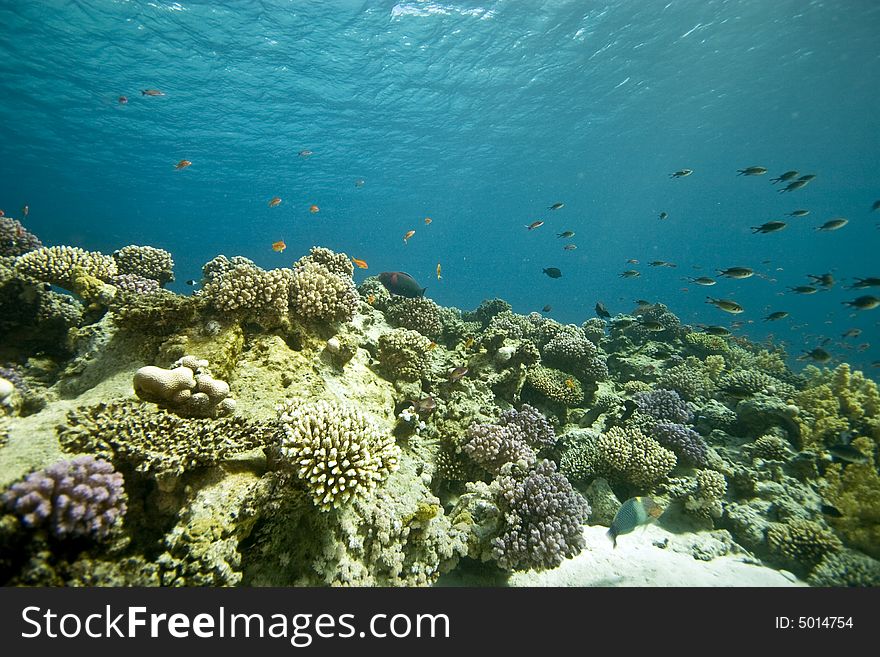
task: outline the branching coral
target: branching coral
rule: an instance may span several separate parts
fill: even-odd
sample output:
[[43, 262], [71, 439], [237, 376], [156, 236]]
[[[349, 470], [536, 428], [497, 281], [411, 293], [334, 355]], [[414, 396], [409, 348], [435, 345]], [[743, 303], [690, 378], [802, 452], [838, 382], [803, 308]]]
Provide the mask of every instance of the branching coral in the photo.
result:
[[557, 567], [563, 559], [578, 555], [585, 545], [582, 528], [590, 513], [590, 507], [586, 501], [556, 469], [554, 462], [544, 460], [526, 471], [513, 464], [506, 466], [492, 485], [498, 504], [504, 515], [504, 527], [500, 535], [492, 541], [493, 555], [500, 567], [508, 570], [543, 569]]
[[670, 422], [661, 422], [654, 425], [650, 434], [654, 438], [662, 445], [671, 449], [683, 460], [699, 467], [703, 467], [707, 464], [708, 454], [708, 448], [702, 437], [694, 430], [686, 426]]
[[843, 547], [840, 541], [831, 531], [812, 521], [800, 519], [794, 519], [787, 523], [772, 523], [767, 532], [767, 541], [770, 551], [788, 564], [797, 569], [809, 571], [819, 563], [828, 554], [838, 551]]
[[542, 366], [537, 366], [530, 369], [527, 375], [526, 383], [540, 398], [566, 406], [576, 406], [584, 401], [584, 394], [582, 386], [576, 379], [562, 371]]
[[280, 447], [280, 452], [306, 486], [315, 505], [324, 511], [342, 506], [357, 497], [364, 498], [392, 472], [397, 469], [400, 452], [391, 435], [358, 410], [323, 401], [310, 404], [291, 402], [279, 407], [279, 419], [284, 431]]
[[292, 276], [290, 270], [280, 269], [265, 271], [253, 265], [241, 263], [233, 266], [227, 270], [220, 273], [215, 273], [202, 289], [201, 294], [217, 310], [223, 313], [230, 313], [242, 320], [254, 322], [266, 328], [273, 328], [283, 323], [287, 315], [289, 300], [289, 291]]
[[384, 375], [393, 380], [398, 379], [405, 381], [417, 381], [426, 376], [429, 368], [428, 351], [432, 342], [418, 332], [407, 329], [395, 329], [380, 336], [378, 342], [377, 356], [380, 362], [380, 368]]
[[100, 280], [106, 282], [118, 273], [116, 264], [112, 257], [96, 252], [90, 252], [76, 247], [62, 246], [42, 247], [24, 254], [16, 260], [15, 269], [18, 275], [52, 284], [71, 291], [75, 291], [75, 278], [83, 273]]
[[705, 469], [698, 472], [696, 476], [695, 489], [685, 498], [685, 508], [693, 514], [708, 517], [720, 517], [722, 513], [721, 502], [727, 492], [727, 484], [724, 475], [714, 470]]
[[168, 251], [150, 246], [128, 245], [114, 252], [112, 256], [116, 263], [119, 274], [128, 275], [135, 275], [156, 281], [161, 287], [166, 283], [174, 281], [174, 265], [172, 257]]
[[414, 330], [433, 340], [438, 340], [443, 329], [441, 318], [440, 307], [433, 301], [425, 297], [418, 297], [410, 298], [398, 296], [391, 299], [387, 305], [385, 312], [389, 322], [394, 326]]
[[40, 471], [31, 473], [24, 481], [14, 484], [1, 498], [7, 509], [18, 515], [27, 527], [45, 527], [58, 538], [70, 538], [85, 537], [99, 539], [105, 538], [118, 520], [125, 514], [126, 506], [122, 475], [115, 471], [110, 463], [90, 456], [81, 456], [68, 461], [62, 461]]
[[564, 327], [543, 346], [542, 356], [546, 364], [574, 374], [584, 381], [594, 382], [603, 380], [608, 377], [608, 369], [604, 358], [599, 355], [596, 345], [586, 338], [581, 329], [574, 327]]
[[307, 321], [326, 322], [337, 322], [351, 320], [360, 304], [360, 298], [350, 276], [333, 272], [324, 265], [314, 260], [308, 260], [304, 258], [297, 265], [290, 276], [290, 305], [292, 313], [296, 316]]
[[640, 413], [650, 416], [656, 420], [683, 424], [692, 421], [693, 414], [689, 406], [676, 391], [660, 389], [649, 392], [639, 392], [633, 395], [633, 400], [636, 404]]
[[38, 249], [43, 246], [38, 237], [25, 229], [23, 225], [18, 221], [9, 217], [0, 217], [0, 256], [18, 256], [24, 253]]

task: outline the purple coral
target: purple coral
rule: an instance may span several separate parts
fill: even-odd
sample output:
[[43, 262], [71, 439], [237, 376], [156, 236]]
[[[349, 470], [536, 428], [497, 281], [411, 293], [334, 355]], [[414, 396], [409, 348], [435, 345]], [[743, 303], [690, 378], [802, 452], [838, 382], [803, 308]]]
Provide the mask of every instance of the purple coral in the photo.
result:
[[641, 413], [652, 417], [658, 420], [683, 424], [691, 422], [693, 414], [687, 403], [676, 391], [661, 389], [637, 393], [632, 397]]
[[124, 515], [126, 508], [122, 475], [114, 470], [112, 464], [89, 455], [77, 457], [71, 460], [58, 462], [41, 471], [31, 473], [24, 481], [14, 484], [2, 495], [2, 501], [8, 510], [18, 515], [27, 527], [37, 527], [48, 525], [49, 531], [58, 538], [88, 537], [98, 539], [106, 537], [113, 525]]
[[679, 456], [698, 466], [703, 467], [707, 465], [708, 449], [704, 440], [696, 431], [683, 425], [669, 422], [664, 422], [654, 425], [651, 435], [661, 444], [671, 449]]
[[464, 452], [488, 471], [496, 473], [507, 463], [523, 460], [529, 463], [533, 463], [536, 457], [534, 451], [526, 444], [523, 432], [517, 426], [503, 426], [496, 424], [475, 424], [470, 425], [468, 432], [468, 439], [462, 446]]
[[556, 568], [564, 559], [577, 555], [586, 546], [581, 527], [591, 512], [588, 502], [571, 485], [567, 478], [556, 471], [556, 464], [545, 459], [534, 467], [524, 472], [511, 465], [505, 467], [493, 485], [498, 495], [497, 501], [505, 517], [505, 526], [501, 534], [492, 541], [493, 556], [501, 568], [512, 570]]
[[551, 446], [556, 442], [556, 436], [553, 427], [543, 414], [536, 408], [528, 404], [523, 404], [520, 410], [512, 409], [502, 412], [499, 422], [500, 426], [514, 427], [522, 433], [523, 438], [528, 445], [536, 449]]
[[27, 231], [19, 221], [8, 217], [0, 217], [0, 256], [18, 256], [24, 253], [35, 250], [43, 246], [38, 237]]
[[13, 367], [6, 367], [0, 366], [0, 377], [7, 380], [12, 383], [15, 388], [21, 392], [25, 392], [29, 390], [29, 386], [24, 380], [18, 370]]

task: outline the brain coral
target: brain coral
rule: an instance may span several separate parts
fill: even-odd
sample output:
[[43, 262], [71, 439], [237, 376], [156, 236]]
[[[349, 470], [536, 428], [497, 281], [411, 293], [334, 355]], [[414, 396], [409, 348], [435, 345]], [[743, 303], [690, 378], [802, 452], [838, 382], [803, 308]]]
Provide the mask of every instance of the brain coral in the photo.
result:
[[409, 298], [397, 296], [389, 300], [385, 312], [388, 322], [395, 326], [417, 331], [423, 335], [434, 340], [438, 340], [443, 329], [440, 307], [431, 299], [424, 297]]
[[304, 482], [314, 503], [323, 510], [341, 506], [356, 497], [365, 497], [392, 472], [397, 469], [400, 451], [390, 434], [383, 430], [359, 410], [323, 401], [310, 404], [290, 402], [278, 408], [284, 435], [281, 440], [281, 454], [288, 460], [300, 479]]
[[383, 374], [391, 379], [400, 379], [406, 381], [417, 381], [427, 374], [429, 369], [428, 351], [432, 342], [418, 332], [407, 329], [395, 329], [379, 336], [377, 355]]
[[131, 274], [157, 281], [161, 287], [166, 283], [174, 281], [173, 269], [174, 265], [171, 254], [165, 250], [149, 246], [128, 245], [114, 252], [112, 256], [116, 262], [117, 268], [120, 274]]
[[75, 289], [75, 280], [78, 275], [84, 274], [106, 282], [118, 273], [116, 264], [113, 258], [97, 252], [89, 252], [77, 247], [61, 246], [39, 248], [24, 254], [16, 260], [15, 269], [18, 275], [49, 283], [71, 291]]
[[59, 462], [43, 470], [32, 473], [23, 481], [15, 484], [3, 495], [2, 499], [6, 507], [20, 517], [27, 527], [47, 526], [52, 534], [60, 538], [86, 537], [100, 539], [106, 537], [115, 523], [124, 515], [126, 508], [122, 475], [116, 472], [110, 463], [88, 456], [80, 456], [72, 460]]
[[360, 304], [360, 298], [350, 276], [334, 273], [325, 266], [313, 260], [302, 259], [293, 270], [290, 279], [290, 305], [293, 312], [300, 317], [308, 321], [330, 322], [347, 321], [353, 317]]
[[493, 556], [500, 567], [508, 570], [543, 569], [556, 567], [565, 559], [579, 554], [585, 545], [582, 528], [591, 511], [587, 502], [556, 469], [554, 462], [544, 460], [526, 471], [513, 464], [506, 466], [492, 485], [498, 505], [504, 515], [504, 527], [500, 535], [492, 541]]

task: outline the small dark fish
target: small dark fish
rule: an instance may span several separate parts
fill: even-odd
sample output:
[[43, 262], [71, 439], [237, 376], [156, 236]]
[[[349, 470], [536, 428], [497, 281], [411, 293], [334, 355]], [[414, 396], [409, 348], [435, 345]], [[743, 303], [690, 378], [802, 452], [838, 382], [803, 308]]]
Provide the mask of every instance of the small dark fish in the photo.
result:
[[856, 281], [853, 285], [849, 286], [849, 289], [860, 289], [872, 287], [880, 287], [880, 278], [874, 277], [870, 277], [868, 278], [856, 278]]
[[659, 213], [659, 218], [660, 220], [664, 220], [668, 218], [668, 213], [664, 211]]
[[429, 395], [419, 400], [408, 400], [415, 412], [420, 416], [429, 415], [436, 409], [436, 400], [431, 396]]
[[834, 286], [835, 281], [832, 274], [827, 273], [820, 275], [816, 275], [808, 274], [807, 277], [813, 279], [814, 282], [826, 288], [830, 288]]
[[637, 306], [639, 310], [649, 308], [654, 305], [649, 301], [644, 299], [638, 299], [637, 298], [636, 303]]
[[142, 95], [156, 97], [162, 96], [166, 95], [161, 91], [156, 89], [147, 89], [141, 91]]
[[873, 368], [880, 368], [880, 360], [875, 360], [870, 363], [870, 366]]
[[743, 307], [739, 304], [731, 300], [719, 299], [714, 299], [710, 297], [707, 297], [707, 302], [728, 313], [737, 314], [744, 311]]
[[801, 188], [805, 187], [809, 182], [808, 180], [797, 180], [790, 183], [783, 188], [779, 190], [778, 189], [779, 193], [790, 192], [794, 191]]
[[631, 258], [631, 259], [626, 260], [627, 264], [631, 264], [635, 265], [639, 264], [639, 260]]
[[810, 182], [811, 181], [817, 177], [816, 174], [808, 174], [801, 176], [797, 179], [800, 181]]
[[612, 541], [615, 548], [618, 536], [632, 532], [639, 526], [647, 524], [661, 516], [664, 510], [650, 497], [634, 497], [625, 501], [615, 515], [607, 534]]
[[696, 278], [688, 278], [684, 279], [696, 284], [703, 286], [711, 286], [716, 284], [716, 282], [713, 278], [707, 277], [700, 277]]
[[871, 211], [877, 211], [880, 207], [880, 200], [877, 200], [872, 204]]
[[551, 278], [557, 279], [561, 277], [562, 275], [561, 271], [558, 268], [552, 267], [548, 268], [545, 268], [541, 271]]
[[789, 313], [786, 311], [777, 311], [772, 313], [771, 313], [762, 320], [765, 321], [775, 321], [783, 319], [789, 316]]
[[601, 318], [610, 319], [611, 315], [606, 306], [601, 302], [597, 302], [595, 306], [595, 312], [597, 316]]
[[803, 352], [804, 355], [800, 356], [797, 360], [805, 360], [810, 359], [820, 363], [825, 363], [831, 360], [832, 357], [830, 353], [820, 347], [818, 347], [810, 351]]
[[686, 177], [692, 174], [694, 170], [688, 169], [683, 169], [670, 174], [669, 173], [670, 178], [677, 178]]
[[557, 235], [557, 237], [564, 238], [570, 238], [575, 236], [575, 232], [568, 230], [570, 231], [565, 231]]
[[542, 312], [543, 312], [547, 313], [552, 311], [552, 306], [548, 304], [542, 308]]
[[459, 381], [468, 374], [469, 370], [468, 368], [463, 366], [450, 369], [447, 373], [447, 377], [451, 383], [455, 383]]
[[565, 204], [561, 202], [556, 202], [547, 209], [553, 210], [557, 210], [563, 208]]
[[811, 211], [803, 209], [798, 209], [786, 214], [788, 216], [795, 217], [795, 218], [807, 216]]
[[733, 267], [723, 270], [718, 270], [718, 274], [729, 278], [740, 279], [750, 278], [754, 273], [752, 269], [744, 267]]
[[862, 333], [862, 329], [857, 328], [853, 328], [846, 331], [842, 334], [841, 338], [854, 338], [859, 337]]
[[845, 226], [848, 222], [848, 220], [844, 218], [836, 218], [826, 222], [821, 226], [818, 227], [814, 230], [826, 232], [837, 230]]
[[877, 308], [880, 304], [880, 300], [876, 297], [868, 295], [861, 296], [852, 301], [841, 302], [844, 304], [859, 310], [868, 310]]
[[863, 464], [869, 462], [869, 457], [856, 448], [849, 444], [836, 444], [827, 449], [828, 451], [835, 459], [849, 463]]
[[674, 263], [669, 262], [660, 260], [655, 260], [657, 261], [652, 261], [648, 263], [650, 266], [659, 267], [665, 267], [674, 268], [678, 266]]
[[752, 233], [768, 233], [777, 232], [785, 228], [787, 224], [781, 221], [770, 221], [758, 226], [751, 227]]
[[770, 180], [774, 185], [778, 182], [787, 182], [798, 176], [799, 172], [791, 170], [784, 173], [776, 178]]
[[574, 244], [566, 244], [563, 248], [563, 250], [570, 251], [576, 250], [577, 246]]
[[123, 95], [124, 96], [119, 96], [118, 99], [119, 104], [126, 104], [128, 103], [128, 99], [127, 97]]
[[654, 332], [659, 332], [664, 331], [666, 327], [658, 321], [652, 320], [639, 320], [639, 325], [649, 331]]
[[423, 297], [425, 293], [426, 289], [418, 285], [414, 278], [405, 272], [382, 272], [378, 274], [379, 280], [388, 291], [392, 294], [410, 298]]
[[359, 178], [354, 181], [354, 185], [359, 188], [364, 186], [365, 184], [365, 180]]
[[819, 290], [815, 287], [811, 286], [797, 286], [795, 287], [789, 287], [790, 290], [796, 293], [801, 294], [807, 294], [807, 295], [816, 293]]
[[625, 329], [635, 323], [634, 319], [626, 317], [621, 317], [613, 321], [616, 328]]
[[629, 419], [635, 412], [638, 408], [638, 405], [634, 401], [630, 399], [626, 399], [624, 402], [624, 411], [619, 418], [619, 421], [622, 423]]
[[535, 221], [530, 224], [525, 226], [528, 230], [532, 230], [544, 225], [543, 221], [537, 220], [539, 221]]
[[198, 282], [197, 281], [193, 279], [190, 279], [186, 281], [186, 284], [190, 286], [194, 286], [197, 285]]
[[763, 175], [767, 173], [767, 169], [763, 167], [759, 166], [751, 166], [744, 169], [738, 171], [738, 175], [744, 175], [748, 176]]
[[621, 273], [619, 277], [628, 278], [632, 278], [639, 277], [641, 273], [635, 270], [628, 270]]
[[843, 517], [843, 513], [840, 510], [833, 506], [828, 504], [822, 504], [820, 508], [822, 514], [826, 516], [835, 518], [839, 518]]
[[716, 336], [722, 337], [726, 337], [732, 335], [730, 330], [725, 327], [721, 326], [711, 326], [701, 325], [700, 327], [705, 333]]

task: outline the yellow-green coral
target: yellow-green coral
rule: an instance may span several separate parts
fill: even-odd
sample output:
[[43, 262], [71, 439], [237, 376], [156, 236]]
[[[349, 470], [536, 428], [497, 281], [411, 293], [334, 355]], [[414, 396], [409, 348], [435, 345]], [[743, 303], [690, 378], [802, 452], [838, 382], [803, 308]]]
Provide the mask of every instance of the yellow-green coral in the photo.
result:
[[839, 551], [843, 547], [841, 541], [829, 530], [814, 522], [801, 519], [795, 519], [787, 523], [772, 523], [767, 532], [767, 541], [771, 552], [788, 562], [789, 565], [810, 570], [818, 564], [827, 554]]
[[880, 439], [880, 393], [875, 382], [865, 377], [861, 371], [852, 372], [849, 364], [843, 363], [833, 370], [820, 370], [812, 365], [804, 370], [808, 378], [808, 387], [797, 395], [795, 402], [802, 411], [799, 417], [804, 446], [821, 446], [824, 440], [835, 436], [842, 431], [854, 430], [866, 433], [876, 439]]
[[874, 452], [876, 448], [875, 441], [863, 436], [853, 440], [851, 445], [868, 456], [868, 462], [861, 464], [832, 464], [827, 468], [823, 490], [826, 500], [842, 513], [842, 518], [831, 519], [831, 523], [849, 544], [867, 553], [876, 558], [880, 558], [880, 475], [875, 464]]
[[685, 335], [685, 341], [698, 351], [712, 353], [726, 353], [730, 349], [727, 341], [724, 337], [701, 332], [694, 332]]

